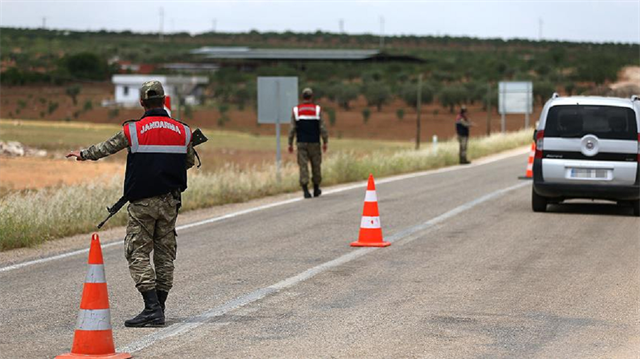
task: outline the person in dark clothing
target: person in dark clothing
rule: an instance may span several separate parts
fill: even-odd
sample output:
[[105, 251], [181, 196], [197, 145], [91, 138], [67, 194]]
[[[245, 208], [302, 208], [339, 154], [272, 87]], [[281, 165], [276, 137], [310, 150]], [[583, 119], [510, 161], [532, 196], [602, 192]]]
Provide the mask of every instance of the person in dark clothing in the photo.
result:
[[[128, 152], [124, 188], [124, 196], [130, 203], [128, 207], [128, 221], [124, 243], [125, 253], [131, 276], [143, 298], [145, 307], [139, 315], [124, 322], [126, 327], [162, 326], [165, 322], [165, 303], [169, 292], [173, 284], [174, 262], [177, 248], [175, 224], [181, 203], [181, 194], [187, 187], [187, 170], [195, 164], [195, 153], [191, 142], [192, 134], [190, 127], [170, 117], [163, 107], [165, 95], [161, 83], [157, 81], [144, 82], [140, 90], [140, 103], [145, 112], [141, 119], [124, 122], [122, 130], [109, 139], [81, 151], [70, 152], [66, 157], [75, 157], [78, 161], [95, 160], [111, 155], [126, 148]], [[153, 251], [153, 267], [151, 263], [151, 255]]]
[[467, 118], [467, 110], [465, 106], [462, 106], [460, 111], [456, 119], [456, 127], [457, 137], [459, 144], [459, 160], [460, 164], [469, 164], [470, 162], [467, 158], [467, 151], [469, 136], [470, 128], [474, 124]]
[[[299, 181], [305, 198], [311, 198], [311, 194], [308, 189], [309, 175], [308, 163], [311, 162], [312, 172], [313, 192], [313, 196], [317, 197], [321, 195], [320, 184], [322, 179], [321, 174], [321, 169], [322, 153], [326, 152], [328, 143], [328, 133], [322, 119], [321, 107], [313, 103], [313, 91], [309, 88], [305, 88], [302, 92], [302, 103], [294, 107], [291, 120], [291, 127], [288, 138], [289, 152], [293, 154], [293, 144], [294, 138], [297, 138], [298, 163], [300, 171]], [[322, 148], [320, 142], [321, 138], [323, 143]]]

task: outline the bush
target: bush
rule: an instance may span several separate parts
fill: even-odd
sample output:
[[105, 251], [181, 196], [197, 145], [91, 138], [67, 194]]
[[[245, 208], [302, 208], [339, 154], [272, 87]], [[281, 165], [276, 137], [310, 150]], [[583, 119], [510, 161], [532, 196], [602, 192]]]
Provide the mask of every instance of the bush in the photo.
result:
[[93, 104], [91, 100], [86, 100], [84, 104], [83, 109], [85, 112], [89, 111], [93, 109]]
[[467, 97], [467, 92], [463, 86], [459, 84], [455, 84], [453, 85], [445, 86], [438, 95], [439, 100], [442, 106], [449, 109], [450, 113], [454, 113], [454, 107], [460, 105], [466, 101]]
[[334, 126], [336, 123], [336, 114], [335, 109], [328, 107], [329, 108], [325, 108], [325, 110], [327, 113], [329, 118], [329, 122], [331, 126]]
[[250, 101], [250, 95], [248, 89], [245, 87], [241, 87], [237, 89], [236, 90], [234, 96], [239, 110], [243, 111], [246, 103], [246, 102]]
[[188, 119], [192, 119], [193, 115], [193, 111], [192, 106], [188, 105], [189, 104], [185, 104], [183, 105], [184, 111], [184, 116]]
[[109, 67], [106, 61], [94, 53], [86, 52], [82, 52], [77, 54], [67, 56], [62, 60], [64, 69], [73, 77], [77, 79], [94, 80], [105, 80], [109, 74]]
[[362, 111], [363, 121], [366, 125], [367, 124], [371, 114], [371, 110], [368, 108], [364, 108]]
[[77, 105], [77, 97], [81, 90], [81, 87], [77, 85], [73, 85], [75, 86], [70, 86], [65, 89], [65, 93], [71, 98], [74, 106]]
[[539, 82], [534, 82], [533, 87], [533, 92], [534, 98], [538, 100], [540, 104], [544, 104], [552, 95], [556, 90], [554, 84], [544, 81]]
[[119, 108], [116, 107], [116, 108], [109, 109], [108, 114], [108, 118], [111, 119], [115, 118], [119, 116]]
[[48, 110], [47, 110], [49, 115], [50, 115], [54, 112], [55, 112], [59, 105], [58, 102], [49, 102], [48, 106]]
[[371, 83], [367, 83], [363, 88], [363, 93], [366, 99], [369, 106], [376, 106], [378, 112], [380, 112], [384, 104], [388, 102], [391, 97], [391, 92], [389, 86], [381, 82], [373, 82]]
[[229, 109], [229, 105], [224, 103], [218, 105], [218, 110], [220, 114], [220, 116], [217, 121], [218, 126], [223, 127], [226, 123], [230, 121], [230, 119], [227, 115], [227, 113]]
[[349, 84], [337, 83], [329, 87], [330, 95], [339, 106], [346, 110], [350, 110], [350, 102], [358, 97], [358, 89], [355, 85]]
[[403, 108], [400, 108], [396, 110], [396, 115], [398, 119], [398, 120], [402, 121], [403, 117], [404, 117], [405, 111]]
[[[401, 91], [401, 96], [404, 102], [411, 107], [416, 108], [418, 96], [417, 92], [418, 88], [417, 84], [408, 84], [403, 87]], [[434, 94], [433, 88], [429, 84], [423, 83], [421, 93], [421, 104], [428, 104], [433, 102]]]

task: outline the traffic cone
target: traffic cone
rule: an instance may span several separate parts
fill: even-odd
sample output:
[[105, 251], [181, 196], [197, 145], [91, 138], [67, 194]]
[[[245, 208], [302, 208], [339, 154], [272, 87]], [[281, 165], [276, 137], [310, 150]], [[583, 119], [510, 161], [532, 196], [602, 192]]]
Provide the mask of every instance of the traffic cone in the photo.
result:
[[533, 177], [533, 164], [536, 150], [536, 146], [535, 142], [536, 141], [532, 142], [530, 154], [528, 158], [528, 164], [527, 164], [525, 176], [521, 177], [518, 178], [521, 179], [532, 179]]
[[377, 202], [377, 198], [373, 176], [370, 174], [365, 198], [360, 230], [358, 241], [351, 243], [351, 247], [385, 247], [391, 245], [390, 241], [384, 243], [381, 228]]
[[110, 313], [107, 288], [104, 269], [103, 258], [98, 234], [94, 233], [92, 236], [88, 261], [89, 267], [84, 286], [72, 348], [70, 353], [59, 355], [56, 359], [68, 358], [81, 359], [126, 359], [132, 356], [127, 353], [115, 353], [110, 317]]
[[165, 95], [164, 108], [167, 112], [170, 117], [171, 115], [171, 100], [170, 96], [167, 95], [166, 97]]

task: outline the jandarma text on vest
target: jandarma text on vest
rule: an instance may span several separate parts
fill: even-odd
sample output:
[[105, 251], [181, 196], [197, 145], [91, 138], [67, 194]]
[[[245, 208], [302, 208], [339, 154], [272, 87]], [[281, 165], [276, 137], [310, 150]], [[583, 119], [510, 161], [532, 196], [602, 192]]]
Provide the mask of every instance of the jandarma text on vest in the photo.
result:
[[169, 129], [181, 134], [179, 127], [175, 125], [165, 121], [156, 121], [144, 125], [140, 132], [142, 134], [143, 134], [147, 131], [152, 129], [163, 128]]

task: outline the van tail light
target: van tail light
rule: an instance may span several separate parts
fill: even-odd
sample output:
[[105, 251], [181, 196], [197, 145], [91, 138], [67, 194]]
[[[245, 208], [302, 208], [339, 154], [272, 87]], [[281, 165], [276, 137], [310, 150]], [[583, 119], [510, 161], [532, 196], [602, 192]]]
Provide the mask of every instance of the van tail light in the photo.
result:
[[[543, 156], [542, 154], [544, 143], [544, 130], [538, 130], [536, 133], [536, 145], [535, 158], [539, 158], [540, 160]], [[639, 155], [640, 157], [640, 152]]]

